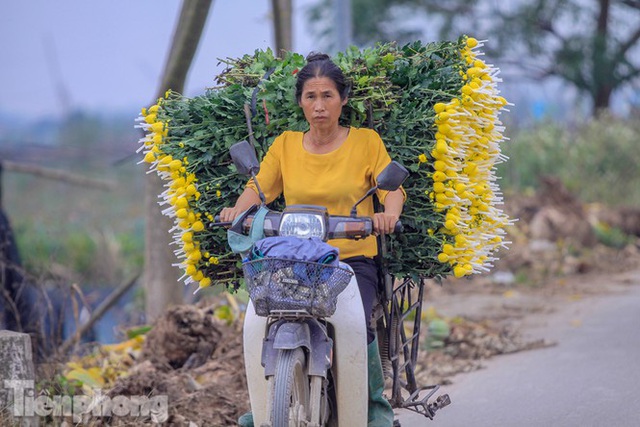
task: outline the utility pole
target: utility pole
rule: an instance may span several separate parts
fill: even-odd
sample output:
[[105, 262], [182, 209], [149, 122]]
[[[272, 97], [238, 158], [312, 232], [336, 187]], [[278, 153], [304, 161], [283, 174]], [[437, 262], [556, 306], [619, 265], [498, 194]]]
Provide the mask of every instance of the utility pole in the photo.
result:
[[352, 44], [352, 23], [351, 0], [333, 0], [334, 17], [335, 27], [335, 46], [337, 51], [345, 51], [348, 46]]
[[272, 10], [274, 23], [275, 45], [275, 50], [276, 56], [281, 56], [284, 51], [291, 51], [293, 42], [292, 31], [292, 0], [272, 0]]

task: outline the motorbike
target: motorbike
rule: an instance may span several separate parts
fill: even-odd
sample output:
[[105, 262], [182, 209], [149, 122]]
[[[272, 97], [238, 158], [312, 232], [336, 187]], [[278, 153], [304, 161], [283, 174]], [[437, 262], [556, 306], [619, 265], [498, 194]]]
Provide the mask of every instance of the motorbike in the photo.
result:
[[[281, 212], [268, 210], [256, 176], [260, 166], [253, 146], [245, 140], [231, 147], [231, 156], [239, 173], [253, 177], [263, 204], [243, 212], [232, 224], [217, 222], [214, 226], [227, 225], [230, 241], [241, 236], [242, 269], [249, 298], [243, 329], [244, 361], [254, 425], [264, 427], [367, 426], [367, 343], [364, 313], [356, 280], [349, 266], [339, 261], [337, 255], [326, 242], [332, 239], [361, 239], [373, 234], [373, 219], [356, 215], [356, 206], [380, 189], [392, 191], [400, 187], [409, 172], [394, 160], [377, 177], [377, 186], [372, 188], [354, 205], [350, 216], [329, 215], [325, 207], [305, 205], [288, 206]], [[385, 285], [372, 321], [377, 328], [385, 372], [391, 384], [393, 407], [410, 409], [432, 419], [436, 411], [450, 403], [448, 395], [440, 395], [435, 402], [429, 403], [439, 386], [417, 387], [414, 371], [416, 364], [424, 283], [407, 279], [396, 284], [381, 262], [379, 271]], [[407, 335], [404, 324], [414, 314], [413, 333]], [[403, 225], [398, 222], [395, 232], [400, 233]]]

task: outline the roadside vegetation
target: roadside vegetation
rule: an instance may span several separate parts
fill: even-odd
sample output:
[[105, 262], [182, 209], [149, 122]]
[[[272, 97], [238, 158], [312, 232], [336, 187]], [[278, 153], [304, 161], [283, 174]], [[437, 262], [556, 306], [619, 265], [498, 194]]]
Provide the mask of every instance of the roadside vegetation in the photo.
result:
[[598, 118], [574, 124], [557, 123], [550, 120], [539, 123], [527, 129], [512, 130], [511, 140], [503, 144], [503, 153], [510, 158], [506, 163], [499, 165], [498, 176], [503, 177], [501, 185], [506, 194], [513, 193], [532, 192], [538, 188], [540, 176], [556, 176], [563, 182], [567, 189], [585, 203], [600, 203], [611, 206], [633, 205], [640, 206], [640, 152], [636, 147], [640, 138], [640, 121], [631, 119], [620, 119], [605, 114]]

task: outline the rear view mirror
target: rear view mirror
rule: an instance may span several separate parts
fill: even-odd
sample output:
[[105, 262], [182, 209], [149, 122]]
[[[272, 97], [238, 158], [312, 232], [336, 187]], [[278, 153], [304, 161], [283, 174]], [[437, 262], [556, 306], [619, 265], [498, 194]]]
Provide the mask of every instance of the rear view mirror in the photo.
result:
[[254, 147], [245, 140], [243, 140], [230, 147], [230, 154], [234, 164], [241, 175], [252, 176], [258, 173], [260, 168], [256, 153]]
[[392, 161], [377, 177], [377, 188], [382, 190], [393, 191], [398, 189], [409, 175], [409, 173], [406, 168], [396, 161]]
[[377, 182], [377, 185], [369, 190], [366, 194], [355, 203], [351, 210], [351, 216], [357, 216], [357, 206], [364, 200], [372, 195], [378, 189], [389, 191], [397, 190], [409, 175], [409, 173], [398, 161], [393, 161], [384, 168], [376, 178]]
[[254, 146], [245, 140], [233, 144], [230, 148], [230, 154], [234, 164], [236, 166], [238, 173], [247, 176], [251, 176], [257, 188], [260, 199], [263, 205], [266, 203], [264, 194], [261, 189], [256, 176], [260, 169], [260, 164], [257, 158]]

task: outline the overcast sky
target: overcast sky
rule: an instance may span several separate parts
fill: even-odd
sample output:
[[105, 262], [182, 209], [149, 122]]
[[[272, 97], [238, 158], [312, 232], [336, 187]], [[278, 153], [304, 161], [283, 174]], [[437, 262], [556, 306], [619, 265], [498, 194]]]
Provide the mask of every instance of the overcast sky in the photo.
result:
[[[112, 111], [137, 109], [148, 104], [156, 92], [181, 4], [179, 0], [120, 0], [98, 1], [76, 0], [2, 0], [0, 4], [0, 112], [37, 117], [57, 114], [65, 107]], [[274, 45], [270, 17], [270, 2], [266, 0], [213, 0], [201, 43], [187, 80], [185, 94], [192, 96], [202, 92], [222, 69], [218, 64], [218, 58], [235, 57]], [[312, 0], [295, 0], [294, 5], [294, 50], [304, 54], [315, 48], [304, 23], [303, 11]]]

